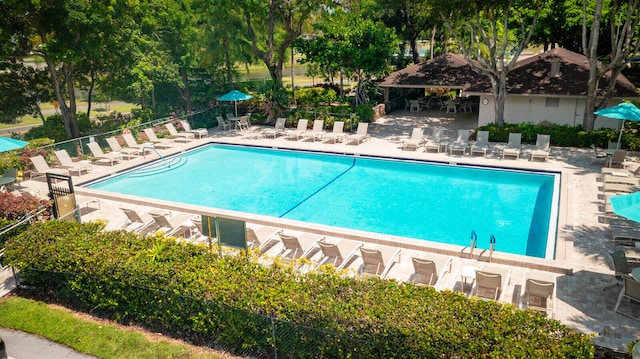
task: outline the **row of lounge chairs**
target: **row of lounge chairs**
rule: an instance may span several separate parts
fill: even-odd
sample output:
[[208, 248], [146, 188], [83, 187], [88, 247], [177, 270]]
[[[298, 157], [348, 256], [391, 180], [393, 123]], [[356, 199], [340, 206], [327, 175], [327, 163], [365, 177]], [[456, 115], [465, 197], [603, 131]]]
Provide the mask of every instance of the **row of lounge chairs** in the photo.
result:
[[[452, 142], [444, 140], [444, 128], [440, 127], [434, 127], [431, 137], [424, 136], [424, 132], [422, 128], [414, 128], [410, 138], [404, 141], [402, 145], [403, 150], [411, 149], [416, 150], [421, 147], [424, 147], [425, 152], [434, 151], [438, 152], [447, 151], [452, 155], [456, 153], [463, 155], [468, 153], [469, 155], [480, 154], [485, 157], [490, 148], [489, 139], [489, 131], [477, 131], [476, 142], [470, 142], [471, 130], [462, 129], [458, 130], [456, 139]], [[502, 158], [509, 157], [519, 158], [522, 152], [521, 139], [521, 133], [510, 133], [507, 145], [495, 145], [494, 148]], [[549, 157], [550, 137], [549, 135], [538, 134], [535, 147], [531, 153], [531, 160], [540, 159], [544, 161]]]
[[[310, 265], [313, 270], [324, 270], [326, 265], [330, 265], [339, 270], [352, 268], [356, 275], [387, 278], [393, 267], [401, 263], [402, 250], [394, 247], [364, 243], [347, 239], [331, 238], [317, 234], [280, 229], [276, 227], [257, 225], [246, 225], [242, 224], [246, 231], [245, 239], [249, 248], [254, 248], [262, 254], [271, 253], [276, 257], [289, 261], [302, 258], [312, 260]], [[180, 236], [199, 242], [203, 242], [203, 230], [200, 218], [185, 214], [172, 214], [155, 211], [139, 214], [134, 210], [122, 208], [127, 217], [125, 228], [138, 233], [146, 233], [159, 230], [164, 231], [167, 235]], [[512, 273], [508, 267], [486, 264], [479, 268], [467, 267], [463, 270], [462, 277], [470, 278], [474, 281], [468, 295], [484, 299], [502, 301]], [[406, 281], [419, 285], [439, 287], [444, 276], [452, 273], [453, 257], [430, 253], [406, 252], [411, 253], [411, 263], [413, 271]], [[532, 308], [546, 311], [553, 315], [553, 301], [555, 297], [555, 278], [544, 274], [527, 271], [523, 280], [520, 304], [523, 308]], [[463, 285], [462, 290], [466, 292]]]
[[166, 149], [173, 147], [173, 142], [187, 142], [197, 138], [201, 138], [208, 135], [208, 130], [203, 128], [197, 129], [192, 129], [186, 120], [180, 120], [185, 132], [178, 132], [172, 123], [167, 123], [165, 126], [171, 137], [163, 138], [158, 138], [153, 129], [149, 127], [143, 130], [149, 142], [138, 143], [131, 133], [123, 133], [122, 137], [127, 147], [122, 147], [119, 141], [114, 137], [110, 137], [105, 140], [112, 151], [105, 153], [97, 142], [90, 142], [86, 144], [91, 154], [91, 160], [83, 160], [73, 161], [67, 151], [62, 149], [53, 152], [60, 166], [54, 168], [50, 167], [46, 160], [43, 156], [39, 155], [29, 158], [35, 170], [31, 174], [31, 178], [37, 178], [49, 173], [64, 175], [81, 175], [91, 172], [93, 167], [93, 163], [113, 165], [120, 162], [125, 159], [129, 160], [136, 157], [156, 150], [157, 148]]
[[262, 134], [266, 137], [276, 138], [281, 135], [290, 140], [301, 140], [299, 139], [328, 142], [332, 140], [332, 143], [341, 142], [347, 144], [352, 143], [359, 144], [370, 138], [368, 131], [368, 123], [363, 122], [359, 122], [355, 133], [349, 134], [344, 132], [344, 121], [335, 121], [331, 132], [327, 132], [323, 130], [324, 120], [315, 120], [312, 129], [308, 129], [308, 119], [299, 119], [296, 129], [285, 129], [286, 118], [278, 118], [274, 127], [263, 130]]

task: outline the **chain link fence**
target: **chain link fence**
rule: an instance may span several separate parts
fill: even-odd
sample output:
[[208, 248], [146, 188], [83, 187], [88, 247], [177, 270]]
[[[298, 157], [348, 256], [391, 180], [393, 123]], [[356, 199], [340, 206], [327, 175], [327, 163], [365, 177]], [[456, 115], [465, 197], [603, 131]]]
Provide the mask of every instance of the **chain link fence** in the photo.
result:
[[75, 273], [66, 273], [31, 269], [16, 273], [16, 282], [19, 288], [39, 291], [48, 295], [54, 292], [56, 297], [77, 308], [107, 319], [130, 325], [139, 326], [199, 345], [249, 358], [374, 358], [379, 357], [414, 358], [426, 358], [431, 357], [418, 353], [405, 353], [371, 333], [369, 341], [349, 336], [347, 327], [341, 328], [340, 332], [320, 329], [241, 309], [222, 303], [199, 299], [176, 293], [123, 284], [112, 280]]

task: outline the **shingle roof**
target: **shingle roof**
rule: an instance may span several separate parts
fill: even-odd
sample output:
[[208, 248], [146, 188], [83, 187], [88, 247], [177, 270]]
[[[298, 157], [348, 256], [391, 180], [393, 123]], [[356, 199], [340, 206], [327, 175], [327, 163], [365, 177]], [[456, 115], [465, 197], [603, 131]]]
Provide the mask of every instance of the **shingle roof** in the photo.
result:
[[475, 83], [486, 76], [478, 73], [473, 70], [466, 59], [460, 55], [448, 53], [421, 63], [413, 65], [393, 73], [388, 76], [381, 82], [376, 85], [381, 87], [444, 88], [468, 88], [470, 84]]
[[[590, 68], [587, 58], [583, 55], [561, 48], [555, 48], [546, 52], [518, 61], [516, 65], [509, 73], [507, 80], [507, 90], [509, 94], [533, 95], [586, 96]], [[614, 97], [621, 98], [639, 97], [640, 94], [632, 83], [622, 75], [618, 75]], [[492, 89], [489, 81], [480, 81], [466, 89], [466, 92], [491, 93]], [[611, 75], [607, 73], [600, 82], [598, 95], [603, 97], [606, 84]], [[559, 75], [555, 77], [550, 76], [553, 62], [559, 62]]]
[[[510, 72], [507, 79], [507, 90], [509, 94], [532, 95], [586, 96], [589, 71], [589, 66], [586, 56], [561, 48], [555, 48], [549, 51], [520, 60]], [[385, 87], [444, 88], [462, 88], [468, 93], [491, 93], [492, 89], [488, 76], [475, 72], [464, 57], [454, 54], [446, 54], [395, 72], [386, 77], [378, 86]], [[614, 98], [639, 98], [640, 94], [634, 85], [623, 75], [618, 75]], [[559, 77], [549, 77], [553, 62], [559, 62]], [[600, 90], [599, 97], [603, 95], [610, 72], [600, 82]]]

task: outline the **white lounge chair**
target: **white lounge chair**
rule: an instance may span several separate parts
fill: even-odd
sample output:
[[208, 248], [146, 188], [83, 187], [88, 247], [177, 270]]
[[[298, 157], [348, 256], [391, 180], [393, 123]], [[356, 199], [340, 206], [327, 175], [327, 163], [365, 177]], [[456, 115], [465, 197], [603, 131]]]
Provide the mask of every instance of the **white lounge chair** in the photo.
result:
[[423, 139], [423, 129], [421, 128], [413, 128], [411, 136], [409, 139], [403, 141], [402, 148], [404, 151], [408, 148], [412, 148], [417, 151], [417, 150], [422, 144], [424, 140]]
[[141, 143], [139, 144], [134, 138], [132, 134], [128, 133], [122, 135], [128, 148], [132, 149], [136, 149], [138, 152], [138, 154], [144, 154], [148, 152], [153, 152], [155, 147], [154, 148], [153, 143], [149, 142]]
[[278, 118], [276, 121], [274, 128], [265, 129], [263, 132], [266, 138], [266, 136], [273, 136], [274, 140], [278, 135], [285, 133], [285, 128], [286, 118]]
[[533, 309], [546, 312], [553, 318], [555, 294], [556, 290], [555, 285], [555, 277], [541, 273], [537, 273], [530, 271], [526, 271], [523, 279], [522, 292], [520, 298], [520, 307], [523, 309]]
[[512, 156], [518, 159], [521, 153], [521, 133], [509, 133], [509, 137], [507, 145], [502, 151], [502, 156], [503, 160], [506, 156]]
[[484, 299], [488, 299], [500, 301], [509, 283], [510, 277], [510, 270], [506, 268], [494, 266], [485, 266], [475, 272], [475, 283], [471, 293], [472, 296], [477, 296]]
[[297, 140], [301, 138], [307, 131], [308, 121], [307, 119], [299, 119], [297, 125], [296, 129], [290, 129], [285, 131], [285, 137], [290, 140]]
[[164, 148], [164, 149], [173, 147], [173, 142], [171, 139], [161, 138], [163, 139], [158, 138], [152, 128], [146, 128], [143, 130], [149, 141], [151, 142], [154, 147], [159, 148]]
[[193, 133], [179, 132], [176, 129], [172, 123], [166, 123], [165, 126], [169, 132], [170, 136], [174, 137], [174, 141], [181, 142], [189, 142], [195, 139], [195, 135]]
[[348, 144], [354, 142], [357, 144], [359, 144], [364, 141], [368, 139], [370, 136], [368, 133], [368, 127], [369, 123], [363, 122], [359, 122], [358, 125], [357, 129], [355, 134], [349, 135], [346, 140], [347, 145]]
[[112, 166], [113, 164], [122, 161], [122, 154], [116, 152], [112, 152], [105, 154], [102, 149], [97, 142], [90, 142], [86, 144], [92, 154], [93, 158], [95, 158], [97, 163], [108, 163]]
[[136, 148], [123, 148], [115, 137], [110, 137], [106, 139], [109, 146], [113, 152], [111, 153], [117, 153], [121, 154], [123, 158], [128, 160], [134, 157], [137, 157], [140, 151]]
[[363, 243], [355, 241], [343, 239], [341, 239], [336, 242], [329, 242], [325, 240], [321, 240], [317, 243], [321, 253], [321, 257], [318, 259], [316, 268], [325, 264], [331, 264], [338, 269], [342, 269], [346, 266], [359, 250]]
[[180, 122], [185, 132], [189, 133], [193, 133], [196, 137], [200, 138], [209, 136], [208, 135], [208, 130], [205, 128], [201, 128], [193, 129], [190, 124], [187, 120], [180, 120]]
[[549, 156], [550, 140], [550, 135], [537, 134], [535, 149], [531, 152], [531, 159], [532, 161], [536, 159], [542, 159], [542, 161], [546, 161]]
[[123, 225], [123, 229], [136, 233], [147, 233], [159, 227], [154, 218], [147, 212], [140, 214], [135, 210], [127, 208], [119, 208], [124, 212], [127, 217]]
[[359, 275], [371, 275], [378, 276], [383, 279], [385, 279], [394, 263], [400, 261], [400, 256], [401, 250], [396, 248], [383, 246], [378, 246], [375, 248], [370, 248], [360, 247], [359, 249], [363, 262], [357, 271]]
[[474, 155], [476, 153], [480, 153], [485, 157], [489, 147], [489, 131], [478, 131], [476, 137], [476, 141], [470, 148], [470, 155]]
[[313, 127], [311, 131], [307, 131], [303, 133], [303, 139], [311, 138], [315, 142], [318, 138], [321, 142], [325, 133], [324, 134], [323, 128], [324, 124], [324, 120], [314, 120]]
[[332, 140], [334, 144], [338, 141], [340, 141], [340, 142], [344, 141], [345, 135], [343, 131], [344, 127], [344, 122], [342, 121], [335, 121], [334, 123], [332, 132], [325, 134], [324, 138], [327, 142], [330, 140]]
[[292, 232], [286, 233], [283, 231], [278, 232], [278, 236], [283, 245], [283, 249], [277, 255], [287, 259], [306, 258], [313, 250], [318, 248], [317, 243], [318, 241], [323, 239], [325, 237], [310, 233], [297, 233]]
[[465, 156], [467, 148], [469, 145], [470, 130], [459, 129], [458, 131], [456, 140], [450, 144], [449, 149], [451, 155], [455, 152], [461, 152], [461, 154]]
[[45, 173], [50, 173], [62, 175], [69, 175], [69, 171], [67, 169], [59, 168], [52, 168], [47, 164], [45, 159], [40, 155], [35, 156], [30, 158], [30, 159], [36, 171], [31, 173], [31, 177], [34, 178], [47, 175]]
[[265, 226], [260, 226], [256, 227], [252, 226], [246, 226], [246, 235], [247, 241], [249, 248], [258, 248], [261, 252], [267, 248], [276, 238], [276, 234], [281, 230], [275, 227]]
[[158, 230], [164, 230], [166, 236], [181, 236], [187, 238], [191, 237], [194, 233], [195, 225], [192, 220], [195, 216], [188, 214], [180, 214], [170, 217], [164, 213], [158, 213], [150, 212], [151, 217], [155, 220], [158, 226]]
[[66, 150], [63, 149], [61, 150], [54, 151], [54, 153], [60, 163], [61, 167], [66, 169], [70, 172], [76, 172], [80, 176], [84, 172], [89, 173], [92, 169], [91, 161], [85, 160], [74, 162], [70, 157]]
[[412, 257], [412, 261], [414, 272], [409, 279], [410, 282], [420, 285], [427, 285], [435, 287], [439, 283], [441, 278], [447, 273], [450, 273], [453, 259], [451, 257], [434, 254], [427, 254], [429, 255], [418, 257]]
[[441, 153], [440, 152], [444, 146], [443, 139], [444, 132], [444, 128], [440, 127], [434, 127], [432, 130], [432, 135], [428, 139], [424, 145], [425, 149], [425, 153], [431, 150], [435, 150], [436, 152]]

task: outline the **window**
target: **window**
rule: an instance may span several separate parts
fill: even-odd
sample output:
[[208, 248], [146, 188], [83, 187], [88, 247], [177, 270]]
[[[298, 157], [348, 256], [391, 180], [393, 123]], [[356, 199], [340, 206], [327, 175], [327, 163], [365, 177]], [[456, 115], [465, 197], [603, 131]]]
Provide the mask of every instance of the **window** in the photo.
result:
[[559, 98], [546, 98], [546, 105], [544, 105], [548, 108], [558, 108], [559, 106]]

